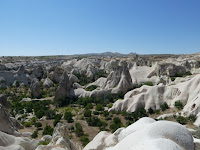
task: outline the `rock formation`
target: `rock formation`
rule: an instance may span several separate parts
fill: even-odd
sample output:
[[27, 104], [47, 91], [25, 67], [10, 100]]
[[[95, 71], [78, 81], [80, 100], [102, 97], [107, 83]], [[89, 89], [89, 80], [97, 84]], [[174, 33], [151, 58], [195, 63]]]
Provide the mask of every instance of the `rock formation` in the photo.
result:
[[56, 91], [55, 95], [55, 99], [53, 100], [58, 101], [61, 99], [64, 99], [68, 97], [70, 97], [70, 89], [69, 78], [66, 72], [64, 72], [59, 83], [59, 85]]
[[156, 121], [150, 118], [141, 118], [141, 119], [126, 128], [122, 128], [117, 130], [114, 134], [110, 134], [104, 131], [100, 132], [84, 149], [85, 150], [124, 150], [122, 149], [131, 150], [172, 150], [170, 149], [177, 150], [194, 150], [194, 147], [193, 138], [189, 131], [183, 126], [177, 123], [172, 122], [168, 121]]
[[53, 149], [60, 150], [78, 150], [74, 144], [70, 141], [68, 133], [66, 131], [67, 126], [61, 123], [58, 123], [55, 128], [53, 134], [51, 142], [46, 146], [42, 145], [38, 146], [36, 150], [55, 150]]
[[38, 80], [39, 79], [34, 78], [31, 83], [30, 89], [31, 91], [31, 96], [34, 98], [41, 98], [41, 95], [40, 84]]
[[0, 97], [0, 121], [1, 119], [0, 126], [0, 131], [2, 131], [6, 133], [15, 135], [19, 135], [18, 131], [17, 130], [22, 127], [18, 121], [14, 118], [13, 119], [8, 111], [9, 107], [9, 105], [7, 101], [7, 97], [5, 95], [1, 94]]

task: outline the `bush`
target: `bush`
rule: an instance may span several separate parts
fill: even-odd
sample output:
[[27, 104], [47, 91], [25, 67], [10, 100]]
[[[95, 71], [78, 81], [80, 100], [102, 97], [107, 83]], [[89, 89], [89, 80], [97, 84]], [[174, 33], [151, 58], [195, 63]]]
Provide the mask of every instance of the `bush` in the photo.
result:
[[80, 140], [83, 146], [85, 146], [90, 142], [87, 135], [85, 135], [81, 137]]
[[46, 126], [44, 129], [42, 134], [45, 135], [52, 135], [54, 130], [51, 126], [47, 125]]
[[192, 75], [193, 74], [189, 71], [186, 72], [187, 77], [188, 75]]
[[80, 137], [84, 135], [84, 133], [82, 127], [80, 123], [76, 123], [75, 126], [76, 127], [75, 132], [78, 137]]
[[64, 119], [67, 120], [68, 123], [72, 123], [73, 121], [73, 117], [72, 119], [73, 116], [71, 112], [66, 111], [64, 115]]
[[94, 106], [90, 103], [88, 103], [85, 108], [86, 109], [92, 109], [93, 107]]
[[113, 122], [110, 126], [111, 131], [114, 132], [119, 128], [123, 126], [121, 120], [117, 117], [116, 116], [113, 120]]
[[169, 107], [167, 103], [165, 102], [160, 106], [162, 111], [166, 111], [164, 110], [169, 109]]
[[103, 113], [104, 117], [105, 117], [109, 116], [109, 112], [108, 111], [104, 111]]
[[36, 125], [34, 126], [38, 128], [42, 127], [42, 124], [39, 122], [37, 122], [33, 125]]
[[97, 104], [95, 110], [98, 111], [103, 111], [104, 109], [103, 105], [101, 104]]
[[38, 145], [48, 145], [50, 142], [50, 140], [46, 140], [44, 141], [40, 141]]
[[32, 122], [24, 122], [24, 126], [27, 127], [28, 127], [32, 126]]
[[45, 114], [47, 119], [54, 119], [55, 114], [56, 114], [55, 110], [48, 109], [50, 110], [47, 110]]
[[36, 117], [40, 119], [41, 118], [45, 115], [45, 110], [43, 109], [41, 109], [35, 112]]
[[93, 111], [94, 116], [95, 115], [99, 115], [99, 112], [97, 111]]
[[178, 110], [182, 110], [183, 109], [183, 105], [181, 101], [176, 101], [174, 105]]
[[146, 111], [142, 106], [141, 108], [139, 108], [138, 112], [137, 110], [137, 115], [134, 117], [140, 118], [149, 116], [148, 115]]
[[60, 123], [61, 117], [62, 119], [62, 114], [56, 114], [54, 118], [55, 118], [54, 123], [53, 121], [54, 128], [56, 126], [59, 121]]
[[171, 81], [175, 81], [176, 77], [170, 77], [171, 79]]
[[37, 138], [38, 136], [38, 130], [34, 131], [34, 133], [30, 136], [33, 138]]
[[74, 126], [71, 126], [67, 129], [70, 131], [74, 131]]
[[149, 108], [148, 111], [149, 114], [154, 114], [154, 110], [151, 108]]
[[197, 117], [195, 115], [191, 114], [188, 116], [189, 121], [194, 122], [196, 121]]
[[183, 125], [187, 124], [188, 121], [186, 117], [181, 116], [177, 116], [179, 117], [176, 117], [176, 121], [181, 124]]
[[145, 82], [144, 84], [148, 86], [153, 86], [153, 83], [151, 82]]
[[84, 115], [86, 117], [91, 117], [91, 111], [89, 110], [85, 110]]
[[84, 90], [88, 91], [92, 91], [96, 89], [97, 88], [99, 87], [95, 85], [90, 85], [92, 86], [89, 86]]

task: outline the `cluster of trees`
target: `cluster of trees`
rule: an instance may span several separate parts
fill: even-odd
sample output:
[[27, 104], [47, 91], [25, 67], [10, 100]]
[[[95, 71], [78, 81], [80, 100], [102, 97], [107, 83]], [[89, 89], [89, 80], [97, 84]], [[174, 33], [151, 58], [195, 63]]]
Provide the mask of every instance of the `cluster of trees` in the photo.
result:
[[78, 83], [83, 86], [87, 84], [95, 81], [99, 78], [102, 77], [106, 77], [107, 75], [107, 74], [104, 70], [101, 70], [97, 71], [94, 75], [92, 79], [89, 78], [85, 75], [87, 74], [81, 73], [83, 74], [78, 73], [74, 73], [74, 74], [79, 80], [79, 82]]
[[92, 91], [98, 88], [98, 86], [94, 85], [90, 85], [92, 86], [89, 86], [84, 90], [88, 91]]
[[118, 117], [115, 117], [113, 120], [113, 122], [110, 126], [111, 131], [114, 132], [119, 128], [123, 127], [123, 125], [121, 121]]
[[83, 146], [87, 145], [89, 142], [88, 135], [84, 134], [84, 132], [81, 124], [79, 123], [75, 123], [75, 133], [79, 138], [80, 136], [80, 140]]

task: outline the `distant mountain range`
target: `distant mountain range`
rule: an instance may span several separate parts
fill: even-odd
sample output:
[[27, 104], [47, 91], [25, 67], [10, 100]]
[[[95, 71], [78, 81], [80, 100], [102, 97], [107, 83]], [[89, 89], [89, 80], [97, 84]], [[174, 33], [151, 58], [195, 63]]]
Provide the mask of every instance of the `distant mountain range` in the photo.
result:
[[111, 52], [105, 52], [103, 53], [94, 53], [80, 54], [75, 54], [77, 57], [77, 55], [80, 56], [108, 56], [113, 57], [128, 56], [134, 56], [138, 54], [134, 53], [124, 54], [116, 52], [115, 53]]

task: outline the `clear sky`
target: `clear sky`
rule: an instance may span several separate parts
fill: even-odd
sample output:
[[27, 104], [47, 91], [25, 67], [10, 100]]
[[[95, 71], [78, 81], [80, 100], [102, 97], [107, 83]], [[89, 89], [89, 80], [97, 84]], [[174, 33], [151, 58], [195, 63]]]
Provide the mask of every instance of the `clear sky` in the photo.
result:
[[63, 55], [83, 53], [98, 53], [107, 51], [125, 53], [135, 52], [139, 54], [170, 53], [193, 53], [200, 52], [200, 0], [0, 0], [0, 56], [11, 55], [23, 56], [28, 55]]

